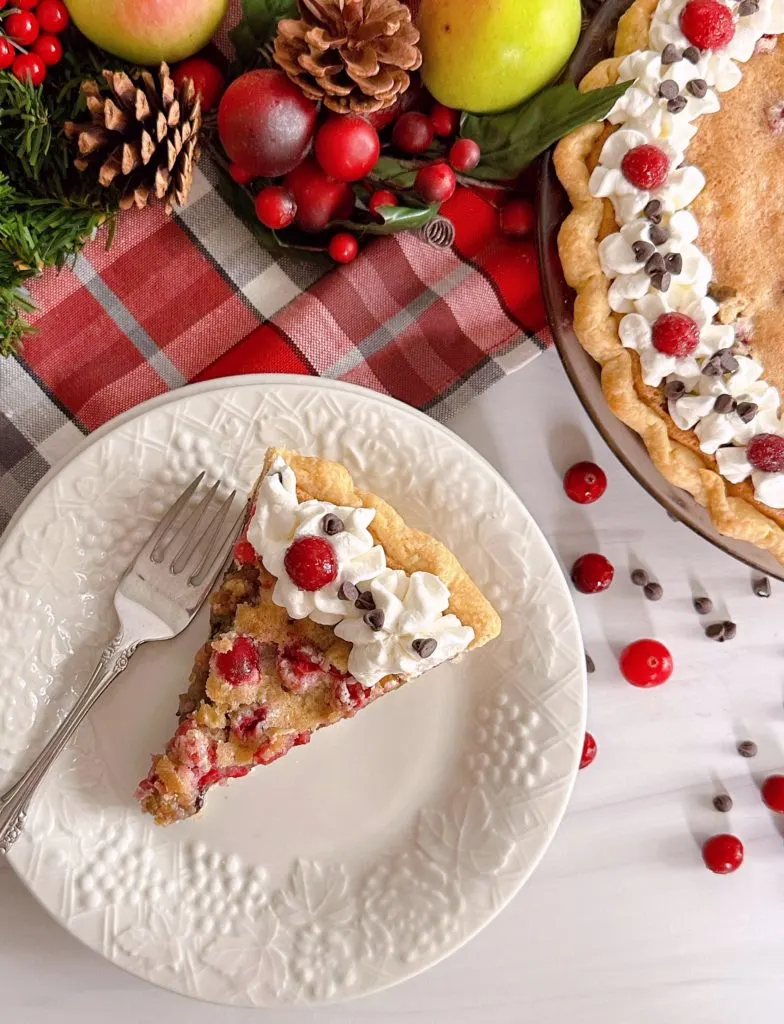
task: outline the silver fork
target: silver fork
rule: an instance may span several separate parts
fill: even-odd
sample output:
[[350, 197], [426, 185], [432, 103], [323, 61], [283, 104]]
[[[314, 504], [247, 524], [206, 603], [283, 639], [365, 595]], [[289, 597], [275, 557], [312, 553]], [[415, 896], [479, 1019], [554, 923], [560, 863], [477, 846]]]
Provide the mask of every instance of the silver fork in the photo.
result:
[[114, 603], [120, 625], [117, 634], [104, 651], [85, 689], [61, 724], [20, 780], [0, 797], [0, 851], [7, 853], [21, 833], [32, 797], [48, 770], [95, 703], [113, 680], [125, 669], [138, 646], [146, 641], [169, 639], [179, 634], [190, 623], [207, 596], [231, 549], [243, 512], [233, 508], [236, 490], [216, 506], [214, 500], [221, 483], [217, 481], [195, 506], [190, 503], [205, 476], [202, 472], [191, 483], [170, 508], [121, 579], [114, 597]]

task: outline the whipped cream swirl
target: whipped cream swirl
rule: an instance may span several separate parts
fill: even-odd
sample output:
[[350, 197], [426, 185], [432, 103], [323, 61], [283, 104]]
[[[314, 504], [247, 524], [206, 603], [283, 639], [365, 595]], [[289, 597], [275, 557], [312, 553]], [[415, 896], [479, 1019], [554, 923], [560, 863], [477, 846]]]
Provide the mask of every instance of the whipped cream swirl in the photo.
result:
[[[723, 1], [733, 15], [735, 31], [728, 45], [717, 51], [699, 51], [682, 32], [679, 19], [689, 0], [660, 0], [652, 18], [647, 49], [629, 55], [620, 63], [619, 80], [633, 82], [606, 119], [619, 127], [605, 142], [588, 184], [593, 195], [611, 200], [620, 229], [601, 241], [598, 254], [603, 272], [611, 281], [608, 298], [612, 311], [622, 315], [618, 328], [621, 344], [638, 352], [645, 384], [656, 387], [665, 383], [670, 415], [678, 428], [695, 431], [701, 450], [716, 457], [719, 472], [733, 484], [751, 478], [757, 499], [773, 508], [784, 508], [784, 473], [764, 473], [751, 467], [746, 456], [746, 444], [758, 433], [784, 434], [778, 391], [762, 379], [763, 366], [742, 354], [724, 360], [741, 332], [715, 321], [719, 306], [708, 294], [713, 275], [712, 265], [696, 244], [700, 227], [688, 208], [706, 184], [700, 168], [685, 163], [686, 151], [697, 130], [696, 119], [720, 110], [719, 94], [736, 87], [742, 78], [742, 64], [749, 60], [763, 37], [784, 34], [784, 0], [760, 0], [758, 8], [745, 15], [737, 4]], [[677, 311], [690, 317], [699, 327], [699, 347], [681, 359], [658, 351], [653, 344], [653, 327], [659, 315]], [[646, 191], [628, 180], [621, 169], [624, 157], [632, 149], [647, 143], [665, 152], [671, 164], [666, 178], [660, 187]]]

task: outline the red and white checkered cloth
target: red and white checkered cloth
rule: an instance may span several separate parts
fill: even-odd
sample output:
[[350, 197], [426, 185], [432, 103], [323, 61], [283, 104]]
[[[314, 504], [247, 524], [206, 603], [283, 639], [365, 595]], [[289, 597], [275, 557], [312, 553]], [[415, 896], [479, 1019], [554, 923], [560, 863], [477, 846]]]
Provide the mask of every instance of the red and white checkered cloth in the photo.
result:
[[34, 318], [38, 332], [27, 337], [21, 354], [0, 363], [0, 531], [34, 484], [90, 431], [139, 402], [193, 381], [244, 373], [277, 372], [312, 374], [353, 382], [396, 397], [444, 420], [484, 389], [540, 352], [548, 343], [533, 241], [513, 241], [501, 235], [492, 195], [461, 188], [441, 211], [455, 223], [457, 237], [451, 249], [439, 249], [414, 232], [375, 239], [350, 265], [326, 272], [324, 266], [264, 251], [212, 188], [209, 162], [201, 163], [188, 206], [167, 220], [160, 206], [123, 215], [111, 250], [100, 237], [87, 247], [71, 270], [43, 275], [29, 289], [40, 311]]

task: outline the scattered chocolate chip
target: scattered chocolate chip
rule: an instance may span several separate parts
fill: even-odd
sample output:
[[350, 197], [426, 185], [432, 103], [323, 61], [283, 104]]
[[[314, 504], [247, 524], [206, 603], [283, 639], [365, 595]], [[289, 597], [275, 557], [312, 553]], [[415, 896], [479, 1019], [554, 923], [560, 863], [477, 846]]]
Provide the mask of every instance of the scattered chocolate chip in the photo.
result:
[[680, 52], [674, 44], [670, 43], [665, 46], [661, 55], [661, 61], [663, 65], [670, 65], [678, 62], [683, 58]]
[[756, 756], [758, 752], [758, 748], [756, 743], [749, 740], [740, 742], [737, 746], [737, 751], [740, 756], [747, 758], [752, 758]]
[[721, 376], [724, 372], [721, 366], [720, 359], [713, 355], [703, 366], [701, 372], [707, 376]]
[[668, 241], [669, 237], [669, 231], [656, 223], [654, 226], [649, 229], [649, 236], [654, 245], [661, 245]]
[[636, 241], [632, 244], [632, 250], [637, 262], [645, 263], [648, 259], [655, 251], [655, 247], [649, 242], [642, 240]]
[[595, 671], [595, 664], [591, 656], [586, 651], [585, 654], [586, 670], [588, 674], [593, 674]]
[[359, 596], [359, 590], [352, 582], [343, 582], [338, 591], [338, 599], [351, 602], [356, 602]]
[[655, 199], [651, 199], [645, 206], [643, 211], [647, 219], [653, 223], [656, 224], [660, 223], [663, 215], [663, 210], [662, 201]]
[[710, 639], [719, 642], [724, 642], [726, 638], [725, 633], [725, 626], [723, 622], [718, 623], [714, 623], [705, 628], [705, 635]]
[[646, 571], [642, 569], [634, 569], [631, 574], [631, 581], [635, 586], [644, 587], [649, 583], [649, 577]]
[[673, 80], [665, 80], [660, 85], [658, 91], [659, 96], [666, 99], [673, 99], [679, 95], [679, 85]]
[[719, 357], [720, 364], [724, 372], [729, 373], [733, 373], [737, 371], [739, 367], [738, 362], [730, 347], [719, 351], [715, 354]]
[[412, 650], [423, 659], [429, 658], [435, 651], [437, 647], [437, 641], [433, 638], [417, 638], [412, 643]]
[[698, 614], [703, 615], [710, 614], [713, 608], [712, 602], [708, 597], [702, 596], [694, 597], [693, 605]]
[[758, 411], [758, 407], [756, 403], [746, 401], [739, 403], [736, 409], [736, 412], [739, 418], [745, 423], [750, 423]]
[[737, 12], [740, 17], [750, 16], [759, 12], [759, 4], [758, 0], [743, 0], [739, 6]]
[[659, 272], [659, 273], [664, 272], [665, 266], [664, 257], [659, 252], [653, 252], [653, 253], [646, 262], [644, 268], [646, 273], [650, 275]]
[[732, 809], [733, 803], [732, 798], [727, 794], [720, 794], [713, 798], [713, 807], [718, 811], [724, 813], [728, 812]]
[[665, 256], [665, 266], [667, 271], [674, 275], [678, 275], [682, 272], [683, 266], [683, 259], [681, 253], [670, 253]]
[[321, 527], [324, 533], [329, 536], [334, 536], [345, 531], [345, 524], [337, 515], [329, 513], [322, 518]]
[[668, 100], [667, 107], [668, 112], [675, 114], [680, 113], [687, 105], [687, 100], [683, 95], [679, 95], [672, 99]]
[[653, 287], [660, 291], [665, 292], [670, 288], [672, 282], [672, 278], [670, 274], [666, 272], [656, 272], [651, 275], [651, 283]]
[[702, 98], [706, 95], [708, 87], [706, 81], [702, 79], [693, 79], [687, 83], [686, 88], [691, 94], [697, 98]]
[[695, 64], [699, 62], [701, 55], [700, 49], [695, 46], [688, 46], [683, 52], [683, 57], [691, 63]]
[[762, 576], [754, 579], [752, 585], [753, 593], [760, 598], [769, 598], [771, 595], [771, 586], [769, 578]]
[[375, 609], [375, 601], [371, 592], [369, 591], [359, 592], [359, 595], [355, 601], [355, 607], [360, 610], [367, 611]]
[[646, 585], [643, 591], [646, 598], [651, 601], [657, 601], [661, 599], [663, 595], [663, 588], [658, 582], [651, 582]]
[[722, 394], [717, 397], [714, 403], [714, 411], [721, 414], [729, 414], [735, 409], [735, 400], [728, 394]]
[[383, 627], [385, 618], [384, 613], [381, 609], [373, 608], [375, 609], [369, 611], [363, 616], [363, 620], [370, 629], [374, 631], [380, 631]]
[[674, 401], [685, 395], [686, 389], [685, 384], [681, 381], [674, 380], [667, 383], [664, 388], [665, 397], [669, 400]]
[[724, 629], [724, 635], [726, 640], [730, 640], [734, 639], [737, 633], [737, 627], [735, 623], [728, 620], [723, 623]]

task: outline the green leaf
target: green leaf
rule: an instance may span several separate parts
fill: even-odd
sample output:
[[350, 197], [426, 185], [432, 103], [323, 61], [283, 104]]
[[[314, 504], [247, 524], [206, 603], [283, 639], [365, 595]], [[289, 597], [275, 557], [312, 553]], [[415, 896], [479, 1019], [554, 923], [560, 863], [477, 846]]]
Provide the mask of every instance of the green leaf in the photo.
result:
[[229, 34], [240, 62], [247, 66], [257, 58], [259, 49], [271, 41], [275, 36], [278, 22], [281, 18], [298, 17], [298, 10], [296, 0], [242, 0], [243, 17], [239, 24]]
[[440, 203], [435, 203], [421, 207], [403, 206], [381, 206], [375, 212], [383, 218], [382, 222], [375, 221], [365, 224], [358, 224], [352, 221], [339, 221], [334, 223], [339, 226], [344, 226], [362, 234], [379, 235], [387, 235], [418, 228], [427, 223], [437, 215], [440, 207]]
[[388, 156], [381, 156], [371, 172], [370, 177], [374, 179], [383, 181], [401, 188], [409, 188], [413, 187], [418, 167], [413, 165], [409, 162], [402, 161]]
[[508, 180], [513, 178], [551, 145], [583, 124], [603, 119], [618, 99], [631, 86], [629, 81], [617, 85], [580, 93], [573, 83], [558, 84], [545, 89], [523, 104], [511, 110], [492, 115], [464, 114], [461, 120], [461, 135], [477, 142], [481, 150], [481, 160], [477, 168], [470, 172], [471, 176], [485, 180]]

